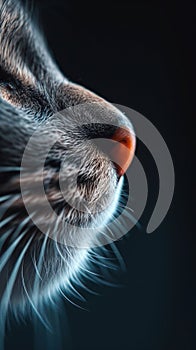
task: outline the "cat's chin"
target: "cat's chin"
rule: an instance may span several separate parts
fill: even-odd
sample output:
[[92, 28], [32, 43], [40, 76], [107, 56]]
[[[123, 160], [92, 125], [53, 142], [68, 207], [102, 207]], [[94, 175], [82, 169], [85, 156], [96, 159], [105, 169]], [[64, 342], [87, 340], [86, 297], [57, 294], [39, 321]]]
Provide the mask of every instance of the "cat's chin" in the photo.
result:
[[[77, 231], [78, 227], [68, 234], [72, 236], [72, 240], [59, 241], [57, 237], [50, 237], [40, 233], [35, 235], [24, 255], [22, 264], [15, 276], [15, 280], [11, 290], [9, 286], [10, 278], [4, 287], [1, 283], [0, 295], [3, 301], [6, 296], [10, 298], [8, 308], [16, 317], [24, 317], [33, 311], [41, 312], [42, 306], [48, 303], [57, 300], [60, 294], [69, 295], [72, 288], [72, 282], [80, 281], [80, 274], [84, 276], [89, 267], [89, 258], [92, 249], [102, 246], [108, 243], [107, 232], [105, 229], [115, 213], [117, 209], [123, 184], [123, 176], [118, 182], [113, 198], [113, 200], [107, 208], [96, 216], [94, 220], [94, 228], [85, 229], [84, 231]], [[17, 247], [12, 257], [6, 266], [1, 276], [5, 282], [10, 271], [14, 271], [14, 267], [17, 265], [18, 257], [22, 256], [24, 248], [28, 245], [26, 237]], [[81, 235], [87, 231], [86, 237]], [[65, 231], [62, 233], [65, 238], [66, 233]], [[28, 233], [33, 237], [33, 232]], [[77, 233], [74, 240], [74, 232]], [[115, 241], [115, 235], [111, 238]]]
[[[46, 234], [55, 241], [66, 246], [76, 248], [90, 248], [105, 245], [116, 239], [114, 235], [111, 239], [110, 232], [107, 228], [110, 221], [112, 222], [116, 213], [119, 208], [119, 202], [124, 181], [124, 177], [120, 177], [117, 182], [114, 178], [114, 183], [102, 202], [100, 198], [99, 203], [90, 211], [87, 207], [84, 212], [70, 206], [67, 208], [65, 214], [63, 208], [62, 208], [58, 217], [54, 214], [50, 222], [47, 220], [41, 222], [40, 228], [43, 228], [42, 232]], [[35, 222], [37, 218], [34, 216]], [[100, 209], [95, 210], [96, 207]], [[43, 214], [41, 218], [43, 220]], [[40, 212], [39, 213], [38, 212], [40, 218]], [[40, 224], [39, 220], [38, 224]]]

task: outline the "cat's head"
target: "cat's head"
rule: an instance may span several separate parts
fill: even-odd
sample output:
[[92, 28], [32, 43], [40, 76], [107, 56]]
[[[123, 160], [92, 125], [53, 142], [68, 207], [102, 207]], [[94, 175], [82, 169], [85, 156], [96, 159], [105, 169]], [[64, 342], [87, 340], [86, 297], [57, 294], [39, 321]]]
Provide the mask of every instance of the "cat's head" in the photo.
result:
[[[1, 241], [0, 264], [1, 281], [0, 294], [5, 303], [5, 292], [14, 303], [24, 303], [29, 299], [36, 303], [40, 295], [49, 295], [53, 289], [58, 290], [78, 270], [88, 254], [88, 248], [83, 245], [84, 237], [80, 234], [72, 240], [70, 246], [66, 244], [66, 239], [82, 228], [94, 228], [92, 241], [97, 242], [105, 226], [115, 213], [119, 203], [123, 175], [132, 160], [135, 148], [135, 137], [131, 124], [125, 116], [111, 104], [90, 91], [67, 80], [59, 70], [48, 52], [44, 41], [27, 10], [14, 0], [0, 0], [0, 151], [1, 155], [0, 166], [1, 195], [0, 200], [1, 216], [0, 237]], [[97, 138], [117, 141], [105, 150], [102, 143], [96, 143]], [[52, 212], [51, 216], [45, 213], [45, 199], [40, 192], [43, 188]], [[24, 160], [24, 153], [31, 138], [33, 140]], [[43, 168], [38, 162], [44, 158]], [[13, 285], [9, 284], [14, 272]], [[28, 209], [34, 213], [30, 219]], [[37, 223], [41, 223], [44, 233]], [[84, 210], [79, 207], [82, 201]], [[24, 165], [21, 169], [21, 160]], [[21, 194], [21, 185], [24, 190]]]

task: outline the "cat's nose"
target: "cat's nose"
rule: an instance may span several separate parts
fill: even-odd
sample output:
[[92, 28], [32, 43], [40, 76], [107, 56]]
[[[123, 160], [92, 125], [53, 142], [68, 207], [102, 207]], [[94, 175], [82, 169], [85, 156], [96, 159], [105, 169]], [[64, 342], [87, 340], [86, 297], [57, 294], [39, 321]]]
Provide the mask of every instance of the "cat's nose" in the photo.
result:
[[134, 132], [130, 128], [123, 126], [118, 126], [108, 124], [96, 123], [90, 124], [85, 124], [81, 127], [81, 131], [83, 135], [85, 135], [87, 139], [91, 139], [98, 149], [104, 152], [109, 158], [115, 166], [118, 176], [122, 176], [126, 171], [131, 163], [134, 155], [136, 140]]
[[112, 160], [115, 165], [118, 175], [119, 176], [121, 176], [125, 173], [132, 161], [134, 154], [136, 142], [135, 136], [133, 132], [123, 126], [124, 127], [118, 127], [114, 133], [111, 138], [113, 141], [117, 141], [113, 144], [111, 151]]

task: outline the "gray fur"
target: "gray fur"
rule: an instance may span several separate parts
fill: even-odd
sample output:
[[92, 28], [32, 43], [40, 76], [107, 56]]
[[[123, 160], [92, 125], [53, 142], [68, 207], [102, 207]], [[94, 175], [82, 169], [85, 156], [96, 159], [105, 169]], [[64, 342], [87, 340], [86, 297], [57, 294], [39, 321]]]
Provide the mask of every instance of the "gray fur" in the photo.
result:
[[[28, 217], [22, 199], [20, 190], [19, 171], [24, 150], [30, 137], [40, 126], [44, 128], [46, 135], [52, 137], [50, 125], [53, 124], [60, 136], [60, 141], [50, 153], [46, 165], [44, 175], [48, 200], [59, 215], [87, 226], [93, 222], [95, 226], [103, 219], [102, 214], [91, 215], [81, 214], [66, 207], [58, 187], [59, 168], [64, 161], [63, 175], [64, 181], [80, 169], [80, 175], [85, 180], [80, 183], [82, 194], [91, 199], [92, 211], [98, 200], [107, 189], [108, 200], [116, 196], [118, 185], [118, 178], [113, 165], [104, 154], [91, 144], [89, 152], [89, 136], [92, 132], [91, 125], [96, 122], [107, 124], [108, 120], [117, 124], [131, 127], [122, 113], [116, 109], [112, 105], [90, 91], [67, 80], [59, 70], [48, 52], [43, 39], [27, 10], [23, 8], [19, 1], [9, 0], [0, 0], [0, 148], [0, 199], [7, 195], [0, 203], [0, 211], [7, 209], [1, 218], [0, 235], [1, 243], [0, 258], [0, 266], [6, 253], [16, 239], [26, 230], [25, 234], [0, 272], [1, 279], [0, 296], [3, 298], [12, 271], [29, 238], [33, 238], [24, 256], [16, 276], [15, 282], [10, 293], [9, 305], [15, 312], [20, 309], [23, 313], [30, 301], [37, 307], [44, 300], [54, 296], [62, 287], [66, 289], [72, 276], [87, 266], [89, 251], [65, 246], [45, 237], [34, 225], [30, 219], [24, 224]], [[84, 103], [91, 103], [91, 108], [87, 108], [84, 115], [66, 113], [66, 109], [61, 115], [67, 120], [66, 127], [59, 123], [56, 113], [72, 106], [76, 106]], [[39, 179], [40, 169], [36, 169], [34, 173], [26, 173], [26, 181], [32, 183], [33, 179]], [[84, 130], [77, 127], [77, 120], [82, 120], [90, 126]], [[105, 131], [104, 127], [93, 131], [101, 137]], [[39, 258], [44, 244], [46, 244], [40, 266]], [[42, 199], [36, 194], [35, 198], [28, 198], [40, 203]], [[103, 214], [108, 218], [114, 213], [108, 210]], [[13, 220], [3, 225], [13, 215]], [[71, 234], [66, 232], [62, 234]]]

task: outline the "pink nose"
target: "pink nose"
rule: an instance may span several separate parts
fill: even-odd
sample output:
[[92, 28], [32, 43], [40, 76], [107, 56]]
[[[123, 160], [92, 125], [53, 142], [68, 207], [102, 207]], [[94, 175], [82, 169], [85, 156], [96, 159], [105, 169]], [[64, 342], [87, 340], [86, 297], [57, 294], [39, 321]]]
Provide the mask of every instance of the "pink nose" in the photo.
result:
[[119, 176], [121, 176], [125, 173], [132, 161], [134, 154], [136, 142], [135, 135], [129, 130], [124, 127], [118, 127], [112, 137], [112, 140], [117, 141], [113, 147], [112, 152], [113, 157], [117, 172]]

